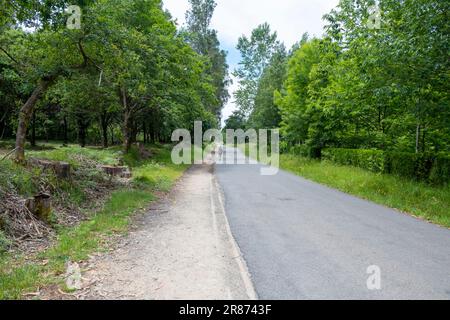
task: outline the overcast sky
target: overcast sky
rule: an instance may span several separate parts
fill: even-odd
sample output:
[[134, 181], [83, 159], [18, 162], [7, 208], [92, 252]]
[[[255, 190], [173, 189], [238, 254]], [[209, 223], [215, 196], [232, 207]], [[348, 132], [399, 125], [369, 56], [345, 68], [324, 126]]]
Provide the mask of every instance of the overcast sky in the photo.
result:
[[[321, 36], [324, 23], [321, 17], [327, 13], [338, 4], [339, 0], [216, 0], [217, 6], [212, 22], [212, 28], [217, 29], [222, 48], [228, 52], [228, 63], [230, 66], [230, 72], [235, 69], [239, 61], [240, 56], [235, 48], [239, 37], [243, 34], [249, 35], [253, 29], [261, 23], [268, 22], [271, 26], [272, 30], [277, 31], [279, 39], [285, 43], [288, 48], [300, 39], [302, 34], [307, 32], [311, 35]], [[184, 24], [185, 18], [185, 13], [189, 7], [188, 0], [163, 0], [165, 8], [169, 10], [173, 16], [178, 21], [178, 25]], [[228, 104], [224, 109], [223, 114], [224, 121], [236, 108], [232, 97]], [[231, 95], [236, 88], [238, 82], [234, 80], [234, 84], [230, 88]]]

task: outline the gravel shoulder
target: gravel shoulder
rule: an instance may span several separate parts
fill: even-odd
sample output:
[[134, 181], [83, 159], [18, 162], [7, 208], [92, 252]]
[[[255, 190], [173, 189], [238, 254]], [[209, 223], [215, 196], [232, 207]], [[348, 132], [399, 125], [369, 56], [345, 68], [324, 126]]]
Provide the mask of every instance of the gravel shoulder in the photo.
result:
[[224, 211], [222, 197], [214, 177], [213, 166], [202, 165], [191, 167], [179, 181], [167, 197], [153, 204], [146, 214], [140, 218], [134, 230], [119, 242], [115, 250], [108, 254], [94, 258], [89, 264], [89, 270], [82, 277], [94, 282], [84, 299], [134, 299], [138, 300], [197, 299], [201, 300], [208, 299], [224, 300], [241, 299], [255, 299], [256, 296], [244, 262], [231, 234]]

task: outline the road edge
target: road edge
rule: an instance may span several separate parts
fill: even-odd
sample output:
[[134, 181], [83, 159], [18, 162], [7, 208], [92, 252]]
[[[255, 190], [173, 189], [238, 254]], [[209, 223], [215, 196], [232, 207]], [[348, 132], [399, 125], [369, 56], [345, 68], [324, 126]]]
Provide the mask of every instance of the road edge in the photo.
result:
[[245, 260], [239, 246], [234, 237], [232, 233], [226, 213], [225, 206], [225, 196], [222, 189], [219, 184], [213, 169], [213, 174], [211, 175], [212, 183], [216, 190], [220, 206], [220, 210], [223, 216], [225, 223], [225, 227], [232, 251], [239, 269], [241, 278], [244, 284], [246, 292], [250, 300], [258, 300], [257, 294], [253, 284], [252, 278]]

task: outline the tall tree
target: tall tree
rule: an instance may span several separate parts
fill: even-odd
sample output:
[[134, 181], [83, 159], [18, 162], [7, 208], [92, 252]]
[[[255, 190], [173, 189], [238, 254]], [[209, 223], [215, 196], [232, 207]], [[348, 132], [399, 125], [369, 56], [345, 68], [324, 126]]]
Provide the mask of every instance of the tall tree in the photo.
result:
[[281, 45], [277, 38], [277, 32], [272, 32], [268, 22], [260, 25], [252, 31], [250, 38], [244, 35], [239, 38], [237, 48], [240, 52], [242, 58], [237, 69], [234, 72], [234, 76], [238, 78], [239, 84], [239, 89], [235, 92], [234, 97], [238, 106], [244, 114], [248, 117], [252, 111], [254, 106], [256, 94], [258, 87], [258, 83], [266, 67], [269, 63], [274, 53], [278, 51]]
[[211, 84], [215, 87], [215, 94], [218, 101], [211, 105], [210, 109], [220, 120], [222, 110], [229, 98], [228, 87], [230, 80], [228, 74], [228, 66], [226, 62], [227, 53], [220, 49], [220, 43], [217, 36], [217, 31], [210, 28], [211, 21], [217, 3], [213, 0], [189, 0], [191, 6], [190, 10], [186, 12], [186, 28], [188, 41], [196, 52], [205, 58], [207, 66], [205, 72], [212, 80]]
[[250, 116], [249, 121], [250, 126], [254, 128], [279, 128], [281, 120], [281, 116], [278, 106], [275, 104], [274, 93], [281, 90], [286, 77], [287, 65], [287, 53], [285, 48], [282, 44], [272, 57], [268, 66], [264, 70], [262, 75], [258, 83], [258, 89], [255, 98], [254, 107]]

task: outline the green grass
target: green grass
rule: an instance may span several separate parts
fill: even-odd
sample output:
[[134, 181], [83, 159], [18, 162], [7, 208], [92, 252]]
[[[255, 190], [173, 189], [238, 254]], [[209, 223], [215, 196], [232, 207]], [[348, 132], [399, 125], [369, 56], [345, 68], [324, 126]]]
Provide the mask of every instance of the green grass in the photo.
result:
[[171, 151], [166, 148], [152, 148], [153, 157], [149, 162], [142, 164], [134, 169], [133, 173], [134, 181], [138, 186], [142, 185], [153, 188], [159, 191], [168, 191], [172, 186], [173, 181], [177, 180], [188, 166], [186, 165], [176, 165], [171, 162]]
[[[58, 229], [58, 234], [56, 242], [51, 248], [37, 255], [32, 261], [26, 260], [24, 256], [13, 256], [6, 254], [0, 255], [0, 299], [18, 299], [23, 298], [23, 293], [34, 292], [40, 287], [52, 284], [59, 284], [64, 288], [61, 276], [65, 271], [65, 266], [68, 261], [82, 261], [88, 259], [89, 255], [96, 252], [100, 252], [108, 248], [109, 239], [115, 234], [122, 234], [126, 232], [130, 224], [132, 215], [140, 209], [145, 207], [156, 198], [154, 194], [155, 191], [168, 191], [176, 179], [180, 177], [188, 166], [178, 166], [171, 164], [170, 147], [151, 147], [154, 157], [146, 161], [136, 161], [133, 170], [133, 185], [128, 189], [114, 191], [101, 210], [92, 214], [90, 219], [73, 228]], [[64, 149], [64, 155], [69, 158], [64, 158], [59, 150], [43, 151], [38, 156], [46, 155], [51, 159], [66, 161], [70, 158], [70, 154], [78, 153], [77, 147], [72, 146]], [[88, 149], [84, 154], [91, 158], [95, 157], [98, 161], [108, 161], [116, 150], [98, 150], [100, 154]]]
[[[377, 174], [355, 167], [338, 165], [327, 161], [320, 161], [283, 153], [280, 157], [280, 167], [283, 169], [305, 178], [376, 203], [390, 207], [439, 225], [450, 228], [450, 186], [436, 187], [423, 183], [392, 175], [384, 174]], [[249, 145], [240, 145], [239, 148], [244, 151], [247, 156], [249, 155]]]
[[28, 196], [38, 189], [38, 185], [36, 179], [34, 179], [34, 175], [39, 174], [39, 170], [24, 170], [22, 166], [16, 164], [12, 161], [4, 159], [6, 160], [0, 161], [0, 189], [6, 190], [10, 190], [12, 188], [16, 189], [18, 193]]

